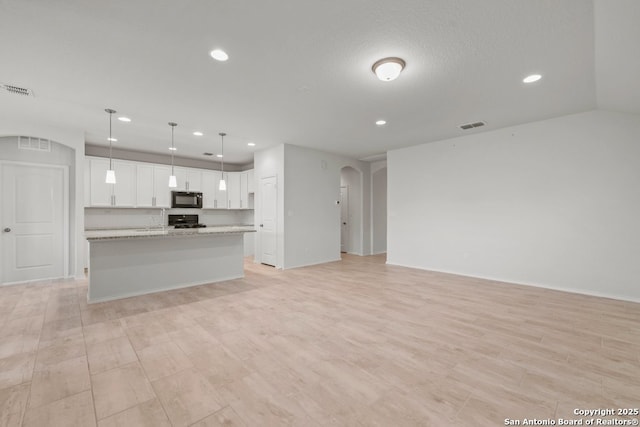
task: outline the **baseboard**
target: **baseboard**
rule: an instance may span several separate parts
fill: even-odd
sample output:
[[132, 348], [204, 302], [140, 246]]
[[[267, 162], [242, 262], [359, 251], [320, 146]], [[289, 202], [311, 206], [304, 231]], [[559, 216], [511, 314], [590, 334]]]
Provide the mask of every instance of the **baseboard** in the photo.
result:
[[334, 259], [330, 259], [322, 261], [305, 264], [296, 265], [284, 267], [282, 269], [284, 270], [289, 269], [306, 267], [311, 266], [333, 262], [341, 261], [341, 258], [338, 258]]
[[464, 277], [474, 278], [509, 284], [532, 287], [576, 294], [617, 300], [636, 303], [640, 303], [640, 298], [636, 298], [627, 296], [622, 296], [614, 294], [603, 293], [595, 291], [572, 288], [568, 288], [557, 286], [547, 285], [535, 283], [523, 282], [508, 280], [494, 277], [482, 276], [473, 276], [456, 272], [443, 270], [430, 269], [408, 265], [390, 262], [387, 259], [386, 264], [389, 265], [426, 271], [449, 274]]

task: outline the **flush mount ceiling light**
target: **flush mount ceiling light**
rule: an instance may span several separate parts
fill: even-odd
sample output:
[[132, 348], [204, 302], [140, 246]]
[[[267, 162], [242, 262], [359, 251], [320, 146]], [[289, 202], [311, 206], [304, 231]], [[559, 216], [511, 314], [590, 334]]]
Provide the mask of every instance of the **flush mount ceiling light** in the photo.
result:
[[215, 49], [210, 52], [210, 56], [218, 61], [222, 62], [227, 61], [229, 57], [227, 53], [224, 51], [220, 49]]
[[378, 126], [382, 126], [386, 124], [387, 122], [384, 120], [379, 120], [374, 123]]
[[532, 83], [540, 80], [543, 77], [539, 74], [533, 74], [524, 78], [523, 81], [525, 83]]
[[119, 121], [126, 122], [126, 123], [131, 122], [131, 119], [127, 117], [123, 116], [119, 117], [118, 118]]
[[203, 133], [199, 131], [195, 131], [194, 130], [193, 135], [198, 136], [203, 136]]
[[403, 59], [396, 57], [387, 57], [379, 60], [372, 65], [372, 70], [380, 80], [385, 81], [391, 81], [396, 79], [400, 74], [406, 65], [406, 63]]
[[224, 162], [223, 158], [224, 152], [224, 136], [226, 136], [226, 133], [222, 132], [218, 133], [221, 137], [221, 155], [218, 157], [222, 158], [221, 165], [221, 175], [222, 175], [221, 179], [219, 183], [219, 190], [222, 191], [226, 191], [226, 183], [224, 179]]
[[116, 142], [118, 141], [117, 138], [110, 137], [106, 139], [111, 142]]
[[108, 140], [110, 141], [109, 148], [109, 168], [106, 173], [105, 183], [110, 184], [116, 184], [116, 179], [115, 172], [112, 166], [112, 143], [115, 139], [112, 136], [112, 115], [117, 112], [112, 109], [104, 109], [109, 115], [109, 136]]
[[256, 145], [254, 142], [249, 142], [247, 145], [252, 147]]
[[176, 150], [174, 144], [174, 130], [177, 125], [177, 123], [173, 122], [168, 122], [169, 126], [171, 126], [171, 149], [170, 147], [171, 153], [171, 176], [169, 177], [169, 181], [168, 186], [171, 188], [176, 188], [177, 186], [177, 180], [174, 171], [174, 151]]

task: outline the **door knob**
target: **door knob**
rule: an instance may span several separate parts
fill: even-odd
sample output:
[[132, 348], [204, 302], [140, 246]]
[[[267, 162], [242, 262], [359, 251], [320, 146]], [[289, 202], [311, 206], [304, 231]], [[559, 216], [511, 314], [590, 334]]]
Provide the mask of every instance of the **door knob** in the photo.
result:
[[343, 225], [346, 225], [348, 223], [344, 222], [343, 221]]
[[11, 228], [7, 227], [2, 231], [9, 233], [7, 232], [11, 232]]
[[261, 227], [263, 227], [263, 224], [258, 225]]

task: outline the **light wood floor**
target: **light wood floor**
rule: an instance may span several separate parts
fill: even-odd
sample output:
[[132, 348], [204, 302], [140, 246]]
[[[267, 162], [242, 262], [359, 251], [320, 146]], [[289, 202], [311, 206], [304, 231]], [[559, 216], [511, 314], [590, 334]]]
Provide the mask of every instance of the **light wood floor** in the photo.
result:
[[492, 426], [505, 425], [504, 419], [582, 418], [573, 416], [573, 409], [636, 408], [640, 405], [640, 304], [572, 294], [385, 265], [383, 256], [362, 257], [343, 255], [343, 261], [282, 272], [248, 262], [245, 279], [87, 306], [85, 281], [64, 281], [0, 288], [0, 426], [270, 426]]

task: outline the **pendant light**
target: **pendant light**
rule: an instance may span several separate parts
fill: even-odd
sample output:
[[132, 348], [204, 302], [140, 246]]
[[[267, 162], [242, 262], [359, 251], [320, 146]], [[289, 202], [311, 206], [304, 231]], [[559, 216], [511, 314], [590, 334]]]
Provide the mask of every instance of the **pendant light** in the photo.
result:
[[172, 169], [171, 171], [171, 175], [169, 178], [169, 184], [168, 184], [170, 188], [176, 188], [177, 186], [177, 180], [174, 171], [174, 153], [175, 149], [174, 142], [174, 130], [176, 125], [177, 127], [177, 123], [173, 122], [168, 122], [169, 126], [171, 126], [171, 165]]
[[113, 142], [112, 133], [112, 115], [117, 112], [112, 109], [104, 109], [109, 115], [109, 170], [107, 170], [106, 175], [105, 182], [108, 184], [116, 184], [116, 180], [115, 173], [112, 166], [112, 140]]
[[221, 169], [222, 176], [219, 185], [219, 191], [226, 191], [226, 183], [224, 179], [224, 136], [226, 136], [226, 133], [222, 132], [218, 134], [222, 137], [221, 138]]

